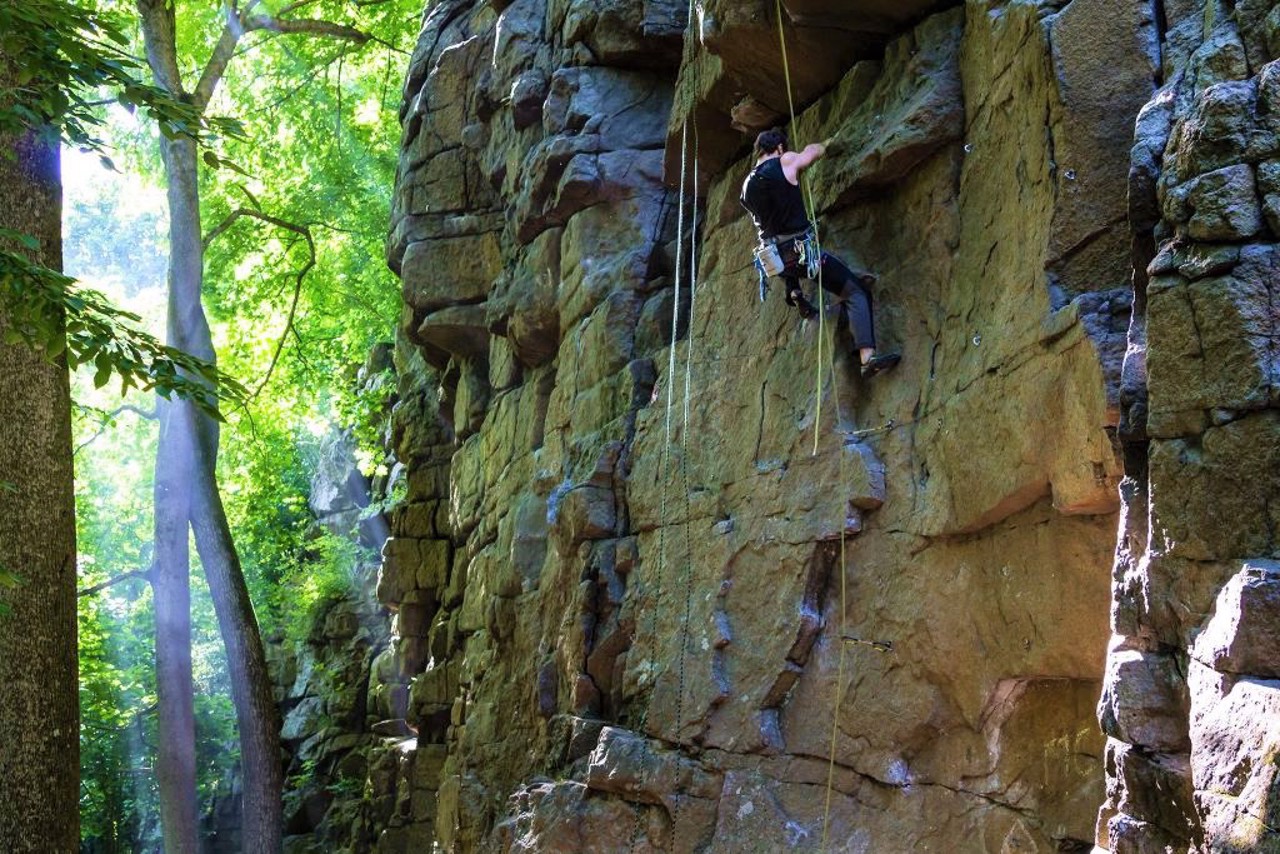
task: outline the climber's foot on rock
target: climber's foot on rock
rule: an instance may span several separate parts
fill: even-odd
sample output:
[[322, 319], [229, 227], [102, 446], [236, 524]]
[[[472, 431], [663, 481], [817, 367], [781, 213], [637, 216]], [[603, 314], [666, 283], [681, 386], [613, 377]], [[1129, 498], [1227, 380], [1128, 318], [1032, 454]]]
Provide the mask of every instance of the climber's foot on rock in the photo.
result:
[[861, 364], [861, 374], [863, 378], [869, 378], [894, 367], [900, 362], [901, 356], [897, 353], [874, 354]]

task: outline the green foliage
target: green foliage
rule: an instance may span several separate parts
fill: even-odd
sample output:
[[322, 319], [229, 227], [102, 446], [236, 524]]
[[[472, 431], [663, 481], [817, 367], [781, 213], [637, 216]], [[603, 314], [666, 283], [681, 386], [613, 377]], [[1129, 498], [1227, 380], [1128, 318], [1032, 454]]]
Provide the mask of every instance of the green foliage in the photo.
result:
[[[0, 250], [0, 297], [9, 316], [4, 331], [5, 344], [21, 343], [45, 353], [50, 359], [65, 355], [68, 366], [73, 370], [83, 365], [94, 367], [94, 387], [102, 387], [115, 375], [120, 378], [122, 394], [133, 388], [153, 390], [166, 397], [176, 395], [187, 398], [218, 419], [218, 396], [239, 403], [246, 395], [245, 388], [210, 364], [164, 344], [135, 325], [141, 319], [135, 314], [114, 307], [98, 292], [76, 287], [72, 278], [32, 262], [20, 254]], [[29, 245], [29, 239], [0, 228], [0, 238]]]
[[[397, 157], [399, 88], [422, 6], [420, 0], [356, 4], [341, 0], [303, 3], [304, 13], [357, 26], [381, 39], [366, 44], [256, 33], [230, 64], [213, 106], [240, 121], [245, 136], [210, 138], [201, 178], [205, 234], [211, 234], [235, 209], [248, 208], [309, 231], [312, 247], [298, 231], [244, 216], [211, 241], [206, 256], [205, 299], [222, 370], [258, 390], [282, 340], [285, 346], [266, 386], [225, 412], [218, 472], [224, 501], [264, 635], [289, 644], [307, 638], [318, 608], [352, 590], [356, 563], [369, 558], [354, 544], [319, 527], [308, 505], [312, 479], [337, 429], [360, 424], [359, 443], [374, 446], [381, 428], [363, 426], [385, 415], [385, 393], [355, 392], [355, 369], [373, 342], [385, 339], [399, 316], [399, 286], [381, 261]], [[82, 698], [90, 707], [82, 735], [85, 838], [123, 840], [117, 850], [155, 850], [154, 715], [145, 711], [154, 700], [150, 590], [136, 579], [81, 600], [82, 659], [87, 666]], [[148, 566], [151, 517], [149, 488], [156, 437], [155, 424], [130, 413], [113, 417], [114, 403], [82, 376], [74, 394], [89, 408], [77, 427], [80, 443], [102, 433], [80, 452], [79, 497], [82, 588]], [[121, 189], [110, 200], [79, 200], [69, 188], [68, 262], [116, 301], [128, 295], [144, 329], [163, 317], [155, 283], [128, 280], [144, 268], [108, 238], [162, 244], [153, 220], [122, 225]], [[230, 790], [238, 751], [221, 647], [207, 593], [193, 573], [194, 662], [197, 687], [199, 785], [203, 804]], [[183, 68], [198, 67], [224, 23], [219, 4], [179, 3], [176, 11]], [[102, 137], [126, 141], [118, 162], [138, 163], [149, 135], [105, 125]], [[125, 401], [148, 407], [135, 388]]]
[[375, 375], [362, 377], [354, 391], [339, 398], [337, 406], [339, 423], [347, 425], [355, 446], [358, 465], [364, 475], [387, 474], [384, 464], [386, 435], [390, 426], [390, 403], [396, 387], [396, 376], [390, 368]]
[[[238, 135], [242, 130], [236, 121], [224, 118], [206, 118], [194, 107], [139, 79], [145, 74], [141, 64], [124, 50], [130, 43], [123, 17], [63, 0], [28, 0], [0, 5], [0, 53], [15, 60], [15, 85], [0, 104], [0, 133], [30, 127], [81, 148], [103, 151], [104, 141], [96, 135], [102, 123], [98, 87], [108, 87], [115, 91], [118, 102], [131, 110], [141, 107], [166, 136]], [[112, 161], [103, 153], [103, 163], [113, 168]]]
[[[22, 3], [0, 3], [0, 56], [8, 62], [13, 84], [0, 95], [0, 133], [14, 134], [27, 129], [99, 153], [104, 166], [115, 168], [96, 132], [103, 122], [96, 94], [102, 86], [114, 90], [119, 102], [131, 111], [141, 105], [167, 137], [187, 136], [199, 140], [242, 133], [238, 121], [206, 117], [193, 106], [137, 79], [144, 68], [123, 49], [130, 43], [120, 20], [94, 8], [60, 0], [26, 0]], [[19, 250], [0, 249], [0, 300], [6, 313], [5, 343], [22, 343], [55, 358], [65, 353], [69, 368], [92, 364], [98, 387], [118, 375], [124, 392], [133, 387], [184, 397], [219, 419], [218, 398], [242, 401], [245, 389], [207, 363], [166, 345], [132, 325], [137, 316], [115, 308], [96, 292], [74, 287], [74, 280], [29, 259], [23, 252], [40, 248], [33, 237], [0, 228], [0, 241]]]

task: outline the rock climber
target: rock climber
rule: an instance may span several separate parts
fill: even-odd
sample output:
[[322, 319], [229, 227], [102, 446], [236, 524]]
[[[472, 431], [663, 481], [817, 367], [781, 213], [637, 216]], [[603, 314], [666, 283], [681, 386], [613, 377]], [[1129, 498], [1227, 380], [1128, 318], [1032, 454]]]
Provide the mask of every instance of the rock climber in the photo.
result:
[[775, 128], [759, 133], [755, 143], [756, 164], [743, 182], [740, 203], [750, 212], [761, 242], [756, 251], [756, 263], [761, 279], [761, 295], [763, 299], [768, 276], [779, 276], [784, 280], [787, 304], [797, 307], [802, 317], [808, 319], [817, 316], [817, 310], [805, 297], [800, 282], [802, 278], [818, 280], [823, 288], [832, 294], [846, 316], [860, 360], [862, 377], [870, 377], [897, 364], [901, 360], [898, 353], [877, 353], [875, 341], [870, 286], [877, 278], [866, 270], [856, 273], [836, 257], [825, 251], [818, 253], [813, 225], [807, 217], [799, 176], [824, 155], [831, 140], [808, 145], [800, 152], [787, 151], [787, 138], [782, 130]]

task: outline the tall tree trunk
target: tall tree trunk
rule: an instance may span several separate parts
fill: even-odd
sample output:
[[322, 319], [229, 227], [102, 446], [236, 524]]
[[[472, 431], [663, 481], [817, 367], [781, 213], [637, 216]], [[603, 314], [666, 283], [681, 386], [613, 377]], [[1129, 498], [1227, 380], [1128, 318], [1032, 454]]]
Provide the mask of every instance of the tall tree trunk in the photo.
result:
[[[68, 370], [63, 359], [51, 361], [25, 346], [0, 344], [0, 570], [19, 579], [19, 587], [0, 586], [0, 722], [0, 850], [9, 854], [70, 854], [79, 848], [79, 740], [74, 506]], [[32, 259], [53, 269], [61, 269], [61, 192], [57, 146], [29, 132], [0, 137], [0, 227], [34, 236], [40, 243]], [[5, 55], [0, 45], [0, 106], [11, 106], [16, 57]], [[0, 305], [0, 336], [7, 324], [4, 309]]]
[[[159, 740], [157, 762], [161, 823], [166, 854], [198, 854], [198, 811], [190, 608], [190, 487], [194, 469], [187, 426], [193, 405], [185, 400], [159, 400], [160, 429], [153, 487], [154, 517], [154, 557], [153, 574], [156, 628], [156, 662]], [[167, 339], [170, 345], [209, 360], [212, 348], [197, 346], [210, 337], [199, 306], [202, 281], [202, 250], [199, 239], [191, 241], [187, 219], [198, 214], [196, 149], [188, 139], [162, 140], [161, 153], [168, 180], [167, 194], [170, 217], [170, 255], [168, 269]], [[149, 62], [158, 85], [177, 97], [183, 95], [177, 63], [174, 7], [162, 1], [138, 3]], [[192, 328], [204, 324], [203, 335]], [[198, 308], [194, 316], [190, 307], [193, 301]]]
[[217, 424], [201, 413], [195, 413], [200, 423], [193, 427], [199, 438], [195, 446], [197, 476], [193, 483], [193, 525], [195, 540], [212, 596], [226, 650], [239, 730], [244, 781], [242, 831], [246, 851], [278, 852], [281, 848], [283, 827], [283, 771], [279, 739], [280, 723], [261, 635], [216, 482]]
[[198, 850], [198, 805], [197, 801], [189, 575], [188, 494], [192, 463], [185, 444], [173, 434], [182, 432], [181, 412], [191, 404], [158, 400], [160, 431], [153, 487], [154, 517], [154, 561], [152, 571], [156, 633], [155, 647], [158, 718], [157, 775], [162, 833], [167, 854], [195, 854]]
[[[187, 523], [191, 523], [211, 590], [228, 661], [240, 739], [244, 782], [242, 839], [245, 852], [279, 852], [282, 842], [282, 771], [279, 746], [279, 727], [265, 654], [252, 605], [221, 502], [216, 479], [217, 424], [187, 401], [167, 404], [158, 447], [155, 499], [157, 558], [160, 553], [161, 519], [174, 523], [170, 567], [174, 592], [188, 583]], [[198, 178], [198, 150], [190, 139], [162, 140], [161, 146], [168, 187], [170, 242], [168, 325], [169, 343], [213, 363], [212, 337], [202, 303], [203, 259]], [[173, 6], [163, 0], [137, 0], [149, 61], [158, 84], [179, 97], [187, 97], [178, 73]], [[180, 835], [171, 842], [167, 826], [165, 832], [167, 854], [186, 853], [186, 839], [195, 833], [194, 814], [181, 816]], [[184, 689], [190, 697], [189, 594], [186, 633], [181, 645], [188, 670], [174, 690]], [[175, 706], [169, 708], [162, 702], [160, 716], [186, 714]], [[181, 530], [181, 556], [178, 560], [177, 529]], [[166, 571], [157, 563], [157, 582]], [[190, 786], [194, 804], [194, 766]]]

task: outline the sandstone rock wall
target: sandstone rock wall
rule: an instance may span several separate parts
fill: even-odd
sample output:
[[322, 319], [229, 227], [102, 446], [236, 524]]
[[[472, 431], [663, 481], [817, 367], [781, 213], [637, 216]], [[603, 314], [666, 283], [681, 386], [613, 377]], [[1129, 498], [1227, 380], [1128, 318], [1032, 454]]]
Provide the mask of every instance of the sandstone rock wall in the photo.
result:
[[[282, 719], [281, 739], [286, 761], [284, 808], [285, 854], [330, 854], [370, 850], [367, 840], [374, 838], [391, 822], [395, 800], [377, 797], [379, 790], [391, 790], [398, 766], [397, 744], [386, 737], [407, 734], [402, 728], [380, 726], [381, 718], [368, 714], [375, 658], [388, 645], [390, 633], [385, 611], [374, 596], [379, 564], [368, 557], [387, 537], [386, 520], [368, 505], [385, 497], [386, 477], [365, 478], [357, 464], [353, 436], [336, 430], [323, 442], [308, 498], [317, 537], [322, 529], [363, 548], [330, 559], [344, 562], [337, 566], [323, 567], [324, 556], [316, 550], [302, 559], [312, 561], [318, 573], [336, 572], [345, 574], [318, 585], [325, 591], [309, 612], [292, 615], [307, 624], [300, 639], [283, 636], [269, 639], [267, 649]], [[376, 346], [356, 378], [359, 389], [379, 400], [390, 396], [391, 347], [386, 344]], [[241, 851], [238, 836], [217, 851]], [[372, 421], [386, 421], [386, 412], [370, 414]]]
[[1122, 520], [1114, 572], [1113, 632], [1099, 717], [1108, 738], [1106, 758], [1108, 797], [1099, 818], [1099, 835], [1115, 851], [1280, 852], [1280, 786], [1276, 758], [1280, 745], [1280, 572], [1276, 501], [1280, 494], [1280, 437], [1277, 344], [1280, 309], [1276, 296], [1279, 225], [1275, 176], [1280, 159], [1280, 45], [1280, 11], [1270, 3], [1167, 3], [1161, 87], [1138, 117], [1129, 194], [1135, 265], [1135, 309], [1123, 371], [1121, 436], [1126, 446]]
[[[1165, 809], [1160, 781], [1196, 778], [1202, 810], [1232, 821], [1218, 782], [1238, 766], [1197, 767], [1189, 744], [1229, 740], [1231, 717], [1268, 702], [1267, 673], [1243, 651], [1264, 635], [1274, 543], [1257, 532], [1269, 508], [1274, 391], [1274, 302], [1239, 311], [1235, 295], [1268, 293], [1266, 165], [1243, 126], [1237, 152], [1167, 178], [1165, 149], [1212, 138], [1173, 117], [1219, 119], [1261, 100], [1270, 16], [1255, 13], [1237, 58], [1197, 59], [1199, 3], [1118, 0], [849, 3], [791, 0], [782, 4], [801, 142], [838, 134], [840, 148], [812, 172], [826, 247], [874, 271], [879, 337], [904, 358], [892, 375], [860, 381], [838, 318], [803, 325], [776, 293], [757, 305], [749, 225], [735, 203], [754, 131], [785, 119], [787, 104], [773, 4], [704, 0], [689, 19], [679, 0], [438, 0], [429, 6], [404, 92], [404, 140], [388, 260], [404, 281], [394, 445], [407, 493], [392, 518], [377, 594], [395, 613], [391, 646], [376, 661], [366, 714], [412, 733], [393, 744], [369, 797], [389, 806], [374, 851], [530, 851], [1053, 851], [1090, 847], [1100, 802], [1117, 851], [1130, 839], [1190, 839], [1142, 809]], [[1148, 571], [1146, 507], [1157, 507], [1163, 477], [1174, 497], [1160, 529], [1195, 551], [1162, 560], [1235, 562], [1241, 580], [1223, 593], [1255, 622], [1219, 620], [1198, 656], [1206, 700], [1186, 701], [1187, 633], [1160, 635], [1135, 597], [1185, 586], [1205, 615], [1223, 577]], [[1161, 396], [1159, 291], [1182, 319], [1201, 298], [1247, 327], [1246, 345], [1220, 326], [1223, 353], [1196, 363], [1194, 382], [1237, 395], [1224, 402]], [[1132, 275], [1184, 221], [1192, 241], [1233, 242], [1235, 278], [1179, 242], [1148, 285]], [[1194, 63], [1240, 83], [1215, 113], [1193, 83], [1156, 87]], [[1109, 584], [1122, 473], [1127, 486], [1112, 653], [1107, 658]], [[1196, 534], [1209, 511], [1228, 514], [1238, 532], [1219, 548]], [[1108, 784], [1095, 712], [1104, 672]], [[1223, 367], [1238, 350], [1255, 358], [1249, 382]], [[1242, 498], [1220, 507], [1215, 477], [1238, 480]], [[1254, 201], [1242, 214], [1213, 203], [1242, 193]], [[1183, 265], [1219, 277], [1197, 289]], [[1162, 370], [1186, 371], [1179, 342]]]

